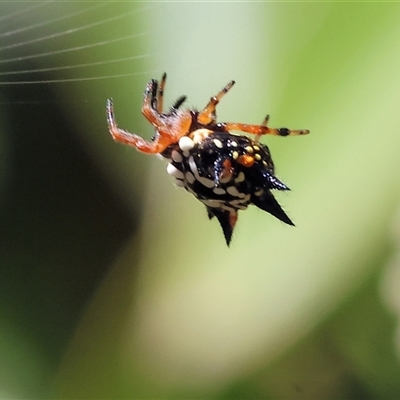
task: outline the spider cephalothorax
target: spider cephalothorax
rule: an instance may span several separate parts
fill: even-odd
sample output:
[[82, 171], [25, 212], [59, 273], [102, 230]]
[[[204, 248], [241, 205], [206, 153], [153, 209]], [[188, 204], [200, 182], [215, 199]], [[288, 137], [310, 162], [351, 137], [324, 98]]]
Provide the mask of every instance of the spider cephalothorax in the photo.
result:
[[[229, 245], [239, 210], [245, 210], [249, 204], [253, 204], [289, 225], [293, 224], [271, 193], [271, 190], [289, 190], [289, 188], [274, 175], [274, 166], [268, 147], [259, 142], [259, 136], [267, 134], [282, 136], [308, 134], [309, 130], [292, 130], [285, 128], [276, 129], [267, 127], [268, 115], [260, 126], [237, 123], [216, 123], [216, 105], [236, 82], [232, 81], [213, 97], [202, 111], [180, 108], [186, 97], [182, 96], [174, 103], [168, 112], [163, 112], [163, 96], [166, 79], [165, 73], [160, 83], [153, 79], [146, 85], [142, 113], [155, 128], [155, 135], [150, 142], [141, 137], [118, 128], [114, 115], [112, 99], [107, 100], [107, 118], [110, 133], [115, 140], [128, 144], [145, 153], [160, 154], [169, 161], [167, 172], [175, 178], [177, 185], [183, 187], [197, 198], [206, 206], [209, 218], [216, 217], [221, 224], [227, 244]], [[236, 135], [229, 132], [234, 130], [256, 135], [255, 139], [242, 135]]]

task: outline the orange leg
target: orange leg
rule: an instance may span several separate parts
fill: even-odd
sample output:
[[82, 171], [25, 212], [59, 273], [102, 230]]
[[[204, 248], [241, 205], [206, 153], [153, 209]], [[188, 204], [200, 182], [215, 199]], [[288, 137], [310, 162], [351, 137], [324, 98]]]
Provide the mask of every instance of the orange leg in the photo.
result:
[[141, 111], [145, 118], [156, 128], [159, 126], [160, 114], [156, 108], [157, 104], [157, 80], [152, 80], [147, 83], [144, 95], [143, 105], [142, 106]]
[[156, 131], [155, 139], [151, 142], [147, 141], [139, 136], [118, 128], [114, 113], [112, 100], [108, 99], [106, 103], [106, 110], [109, 132], [115, 140], [132, 146], [141, 152], [154, 154], [163, 152], [170, 144], [175, 143], [183, 136], [187, 133], [191, 124], [191, 116], [190, 111], [181, 111], [173, 115], [163, 114], [158, 111], [159, 104], [158, 100], [161, 99], [161, 107], [166, 75], [164, 75], [161, 82], [159, 91], [157, 93], [157, 81], [151, 80], [146, 87], [142, 109], [142, 113], [149, 122], [155, 127]]
[[231, 81], [215, 96], [212, 97], [207, 105], [199, 114], [198, 118], [198, 122], [205, 125], [216, 122], [216, 107], [219, 102], [222, 98], [232, 87], [235, 83], [235, 81]]
[[118, 128], [113, 109], [113, 103], [111, 99], [108, 99], [106, 103], [106, 109], [109, 131], [115, 141], [127, 144], [134, 147], [138, 150], [147, 153], [158, 153], [163, 151], [169, 144], [165, 139], [158, 135], [158, 139], [153, 142], [149, 142], [137, 135]]
[[[283, 136], [304, 135], [309, 133], [309, 130], [293, 130], [286, 128], [270, 128], [265, 125], [254, 125], [238, 123], [218, 123], [217, 126], [227, 132], [232, 131], [241, 131], [247, 133], [256, 135], [258, 140], [260, 135], [265, 135], [269, 134], [270, 135]], [[264, 121], [264, 124], [268, 120]]]

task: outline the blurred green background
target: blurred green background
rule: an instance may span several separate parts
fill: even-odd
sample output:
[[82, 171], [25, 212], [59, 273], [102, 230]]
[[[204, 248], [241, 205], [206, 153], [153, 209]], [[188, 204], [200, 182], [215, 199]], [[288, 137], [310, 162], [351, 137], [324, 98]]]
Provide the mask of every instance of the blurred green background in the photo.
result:
[[[400, 399], [400, 294], [400, 110], [400, 3], [294, 2], [107, 2], [12, 2], [0, 4], [0, 299], [0, 398], [319, 399]], [[203, 206], [192, 195], [174, 187], [162, 161], [113, 142], [106, 129], [104, 99], [113, 97], [119, 126], [149, 138], [153, 131], [139, 111], [146, 81], [167, 71], [166, 103], [171, 104], [179, 95], [188, 94], [187, 106], [200, 108], [232, 78], [238, 82], [218, 107], [219, 121], [259, 123], [268, 112], [271, 126], [310, 129], [308, 137], [263, 138], [270, 148], [279, 176], [293, 191], [276, 195], [297, 228], [288, 227], [254, 207], [241, 212], [231, 246], [227, 249], [218, 221], [209, 221]]]

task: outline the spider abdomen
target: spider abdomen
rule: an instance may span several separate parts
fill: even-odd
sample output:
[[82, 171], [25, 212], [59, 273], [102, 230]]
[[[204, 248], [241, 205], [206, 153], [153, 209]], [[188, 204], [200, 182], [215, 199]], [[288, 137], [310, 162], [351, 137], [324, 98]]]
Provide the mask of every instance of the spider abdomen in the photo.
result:
[[234, 135], [228, 132], [218, 132], [205, 129], [198, 129], [181, 138], [178, 143], [169, 147], [162, 155], [170, 160], [166, 171], [175, 178], [177, 186], [183, 187], [205, 205], [210, 218], [216, 215], [221, 225], [228, 243], [229, 243], [238, 211], [246, 209], [248, 205], [253, 204], [289, 224], [293, 224], [276, 201], [270, 191], [273, 189], [282, 190], [290, 189], [274, 175], [274, 165], [268, 147], [243, 135]]

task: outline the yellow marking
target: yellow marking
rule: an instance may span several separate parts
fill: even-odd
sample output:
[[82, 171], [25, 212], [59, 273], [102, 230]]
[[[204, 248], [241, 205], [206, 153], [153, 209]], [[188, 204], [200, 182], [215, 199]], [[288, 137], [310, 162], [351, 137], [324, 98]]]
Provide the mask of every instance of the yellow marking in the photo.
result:
[[232, 153], [232, 157], [235, 161], [239, 156], [239, 153], [237, 151], [233, 151]]
[[244, 149], [249, 153], [253, 153], [254, 151], [253, 147], [249, 146], [248, 146]]
[[261, 156], [260, 154], [256, 153], [255, 156], [254, 156], [257, 161], [260, 161], [262, 157]]
[[236, 183], [239, 183], [244, 181], [245, 179], [245, 174], [242, 172], [241, 171], [235, 180]]
[[256, 145], [254, 145], [253, 148], [255, 151], [259, 151], [260, 149], [260, 147]]
[[192, 137], [193, 140], [196, 145], [207, 137], [212, 133], [212, 131], [204, 128], [200, 129], [198, 129], [190, 133], [189, 136]]

